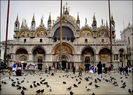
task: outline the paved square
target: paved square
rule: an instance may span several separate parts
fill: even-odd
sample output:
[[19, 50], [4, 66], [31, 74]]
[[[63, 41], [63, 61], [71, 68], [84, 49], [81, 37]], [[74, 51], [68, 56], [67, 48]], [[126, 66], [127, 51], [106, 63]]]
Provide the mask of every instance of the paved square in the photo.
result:
[[[1, 91], [1, 95], [7, 94], [7, 95], [11, 94], [13, 95], [18, 94], [16, 95], [21, 94], [22, 88], [19, 90], [16, 89], [19, 88], [15, 85], [19, 83], [20, 87], [24, 87], [28, 89], [26, 90], [24, 90], [25, 95], [29, 94], [30, 95], [32, 94], [35, 95], [38, 93], [36, 91], [40, 89], [40, 90], [44, 89], [44, 92], [40, 94], [47, 95], [54, 94], [58, 95], [61, 94], [65, 94], [69, 95], [71, 90], [72, 92], [76, 95], [81, 94], [92, 95], [92, 93], [99, 94], [103, 95], [103, 94], [107, 95], [108, 94], [112, 95], [121, 94], [129, 94], [128, 89], [132, 89], [132, 75], [133, 74], [129, 73], [129, 76], [125, 77], [124, 75], [119, 75], [121, 74], [112, 71], [110, 74], [102, 74], [102, 76], [101, 83], [97, 78], [97, 74], [92, 74], [83, 72], [83, 73], [82, 77], [78, 77], [78, 72], [75, 73], [77, 74], [73, 74], [72, 72], [65, 73], [67, 72], [61, 72], [57, 71], [59, 72], [54, 73], [54, 76], [51, 76], [51, 74], [45, 74], [44, 72], [40, 72], [36, 74], [32, 74], [25, 72], [26, 73], [22, 76], [12, 76], [10, 77], [11, 79], [7, 76], [1, 79], [2, 90]], [[121, 87], [123, 83], [127, 86], [125, 88], [121, 88]], [[114, 86], [113, 83], [116, 82], [117, 82], [118, 86]], [[70, 91], [66, 89], [71, 86], [72, 87]], [[86, 90], [85, 86], [91, 90], [88, 91]], [[14, 81], [15, 87], [14, 87], [11, 85]], [[74, 87], [73, 84], [75, 84], [79, 87]], [[99, 86], [101, 86], [97, 88], [95, 86], [95, 84]], [[47, 85], [44, 83], [48, 82], [48, 84]], [[2, 83], [4, 82], [8, 83], [6, 84]], [[32, 85], [32, 88], [30, 88], [30, 85]], [[33, 81], [36, 81], [34, 84]], [[50, 90], [50, 89], [52, 89], [51, 93]], [[22, 81], [23, 79], [24, 81], [24, 82]], [[86, 77], [86, 81], [85, 79]], [[88, 82], [87, 80], [88, 78]], [[42, 79], [43, 81], [41, 81]], [[81, 80], [81, 84], [80, 82]], [[42, 84], [40, 83], [42, 82]], [[64, 81], [64, 85], [63, 83]], [[65, 83], [66, 81], [66, 85]], [[91, 83], [92, 81], [92, 85]], [[89, 84], [90, 82], [90, 86]], [[36, 86], [38, 87], [35, 87]]]

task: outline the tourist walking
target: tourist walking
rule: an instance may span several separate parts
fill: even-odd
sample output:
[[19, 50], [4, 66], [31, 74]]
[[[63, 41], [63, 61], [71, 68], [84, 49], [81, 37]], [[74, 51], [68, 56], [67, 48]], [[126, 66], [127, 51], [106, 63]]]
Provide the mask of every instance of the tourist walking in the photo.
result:
[[101, 79], [102, 70], [102, 66], [101, 61], [100, 61], [97, 66], [98, 68], [98, 78]]
[[83, 76], [82, 75], [83, 68], [81, 64], [79, 66], [79, 76]]
[[49, 73], [50, 75], [51, 67], [51, 66], [49, 66]]
[[73, 74], [75, 74], [75, 66], [73, 66]]

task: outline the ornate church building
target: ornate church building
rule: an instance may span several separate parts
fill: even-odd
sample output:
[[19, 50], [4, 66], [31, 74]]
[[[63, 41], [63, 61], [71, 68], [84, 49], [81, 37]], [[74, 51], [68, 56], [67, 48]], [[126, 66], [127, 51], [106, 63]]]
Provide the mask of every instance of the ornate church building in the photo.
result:
[[[112, 52], [113, 65], [118, 66], [125, 65], [127, 61], [126, 60], [126, 47], [124, 43], [124, 42], [115, 40], [115, 22], [112, 15], [112, 18], [111, 16], [112, 36], [112, 51], [111, 53], [110, 46], [110, 36], [108, 23], [104, 24], [103, 25], [103, 21], [101, 27], [97, 27], [97, 21], [95, 15], [93, 17], [93, 21], [91, 26], [88, 25], [86, 20], [86, 24], [80, 28], [80, 18], [78, 14], [76, 19], [68, 13], [70, 12], [68, 11], [66, 7], [63, 11], [62, 28], [62, 58], [63, 64], [61, 65], [65, 68], [70, 69], [74, 66], [76, 66], [76, 68], [81, 64], [85, 64], [87, 63], [92, 64], [96, 64], [95, 65], [100, 61], [107, 66], [111, 65], [110, 64], [110, 55]], [[37, 69], [43, 70], [46, 66], [46, 64], [49, 66], [53, 66], [58, 69], [59, 60], [60, 44], [60, 18], [57, 18], [57, 19], [53, 24], [51, 19], [51, 15], [49, 15], [48, 22], [48, 27], [46, 27], [43, 23], [43, 19], [41, 19], [40, 25], [36, 27], [36, 23], [35, 16], [33, 16], [31, 23], [31, 27], [28, 27], [24, 20], [20, 26], [20, 23], [18, 17], [17, 18], [14, 25], [14, 40], [10, 41], [8, 44], [9, 49], [8, 52], [11, 56], [10, 62], [13, 63], [18, 60], [19, 61], [23, 62], [25, 67], [29, 65], [30, 64], [35, 64]]]

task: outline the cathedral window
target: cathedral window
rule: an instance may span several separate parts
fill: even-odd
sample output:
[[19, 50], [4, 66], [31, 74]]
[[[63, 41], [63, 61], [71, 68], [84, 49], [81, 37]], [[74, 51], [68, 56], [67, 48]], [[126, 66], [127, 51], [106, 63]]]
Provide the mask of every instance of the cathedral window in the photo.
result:
[[100, 40], [104, 43], [104, 39]]
[[86, 44], [88, 41], [86, 38], [85, 40]]
[[40, 39], [40, 42], [42, 42], [42, 39]]
[[130, 38], [128, 36], [128, 43], [130, 46]]
[[24, 43], [26, 43], [26, 39], [24, 39]]
[[16, 22], [16, 27], [18, 27], [17, 23]]

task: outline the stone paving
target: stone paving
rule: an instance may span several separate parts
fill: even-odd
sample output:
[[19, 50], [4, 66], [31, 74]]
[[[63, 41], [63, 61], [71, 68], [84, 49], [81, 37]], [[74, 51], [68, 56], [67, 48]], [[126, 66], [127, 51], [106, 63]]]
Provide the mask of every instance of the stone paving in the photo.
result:
[[[97, 78], [97, 74], [92, 74], [83, 72], [82, 77], [78, 77], [78, 72], [75, 73], [77, 74], [73, 74], [72, 72], [65, 73], [67, 72], [58, 72], [54, 73], [54, 76], [51, 76], [51, 74], [45, 74], [44, 72], [40, 72], [36, 74], [32, 74], [25, 72], [26, 73], [22, 76], [10, 76], [11, 79], [10, 80], [8, 75], [2, 76], [4, 78], [1, 78], [1, 82], [0, 84], [2, 85], [1, 88], [0, 95], [21, 95], [21, 93], [22, 89], [18, 90], [17, 91], [17, 87], [18, 86], [14, 87], [11, 85], [13, 81], [16, 81], [16, 86], [18, 80], [21, 83], [19, 84], [22, 88], [23, 86], [28, 89], [26, 90], [24, 90], [25, 95], [38, 95], [36, 91], [40, 89], [44, 89], [44, 92], [39, 94], [40, 95], [62, 95], [60, 94], [70, 95], [70, 92], [71, 91], [75, 94], [72, 95], [83, 95], [81, 94], [88, 95], [92, 95], [92, 93], [95, 93], [95, 95], [100, 95], [98, 94], [105, 95], [117, 95], [115, 94], [123, 95], [127, 95], [129, 94], [128, 89], [132, 89], [132, 73], [129, 73], [129, 76], [121, 75], [118, 73], [113, 71], [107, 74], [102, 74], [102, 76], [101, 83]], [[35, 87], [33, 85], [33, 81], [37, 81], [36, 82], [35, 84], [39, 83], [40, 86]], [[124, 88], [120, 88], [125, 81], [126, 87]], [[48, 85], [51, 87], [47, 87], [47, 85], [43, 84], [44, 82], [48, 82]], [[116, 82], [118, 83], [118, 86], [114, 86], [113, 83]], [[66, 89], [71, 86], [72, 87], [71, 89], [69, 92], [69, 90]], [[91, 90], [88, 91], [86, 90], [85, 86]], [[41, 85], [40, 81], [44, 79], [46, 80], [44, 81], [43, 81]], [[75, 84], [79, 87], [74, 87], [73, 84]], [[101, 86], [97, 88], [95, 86], [95, 84], [99, 86]], [[63, 81], [67, 83], [63, 85]], [[88, 84], [92, 82], [92, 86]], [[32, 84], [33, 88], [30, 88], [30, 84], [31, 86]], [[8, 83], [6, 84], [2, 83], [4, 82]], [[50, 90], [50, 89], [52, 89], [51, 93]], [[24, 82], [21, 81], [24, 80]], [[96, 82], [97, 80], [97, 83], [94, 82]], [[77, 83], [79, 82], [80, 84]], [[85, 79], [86, 77], [86, 81]], [[111, 80], [112, 78], [112, 82]], [[81, 80], [81, 84], [80, 82]], [[96, 78], [96, 81], [95, 80]]]

